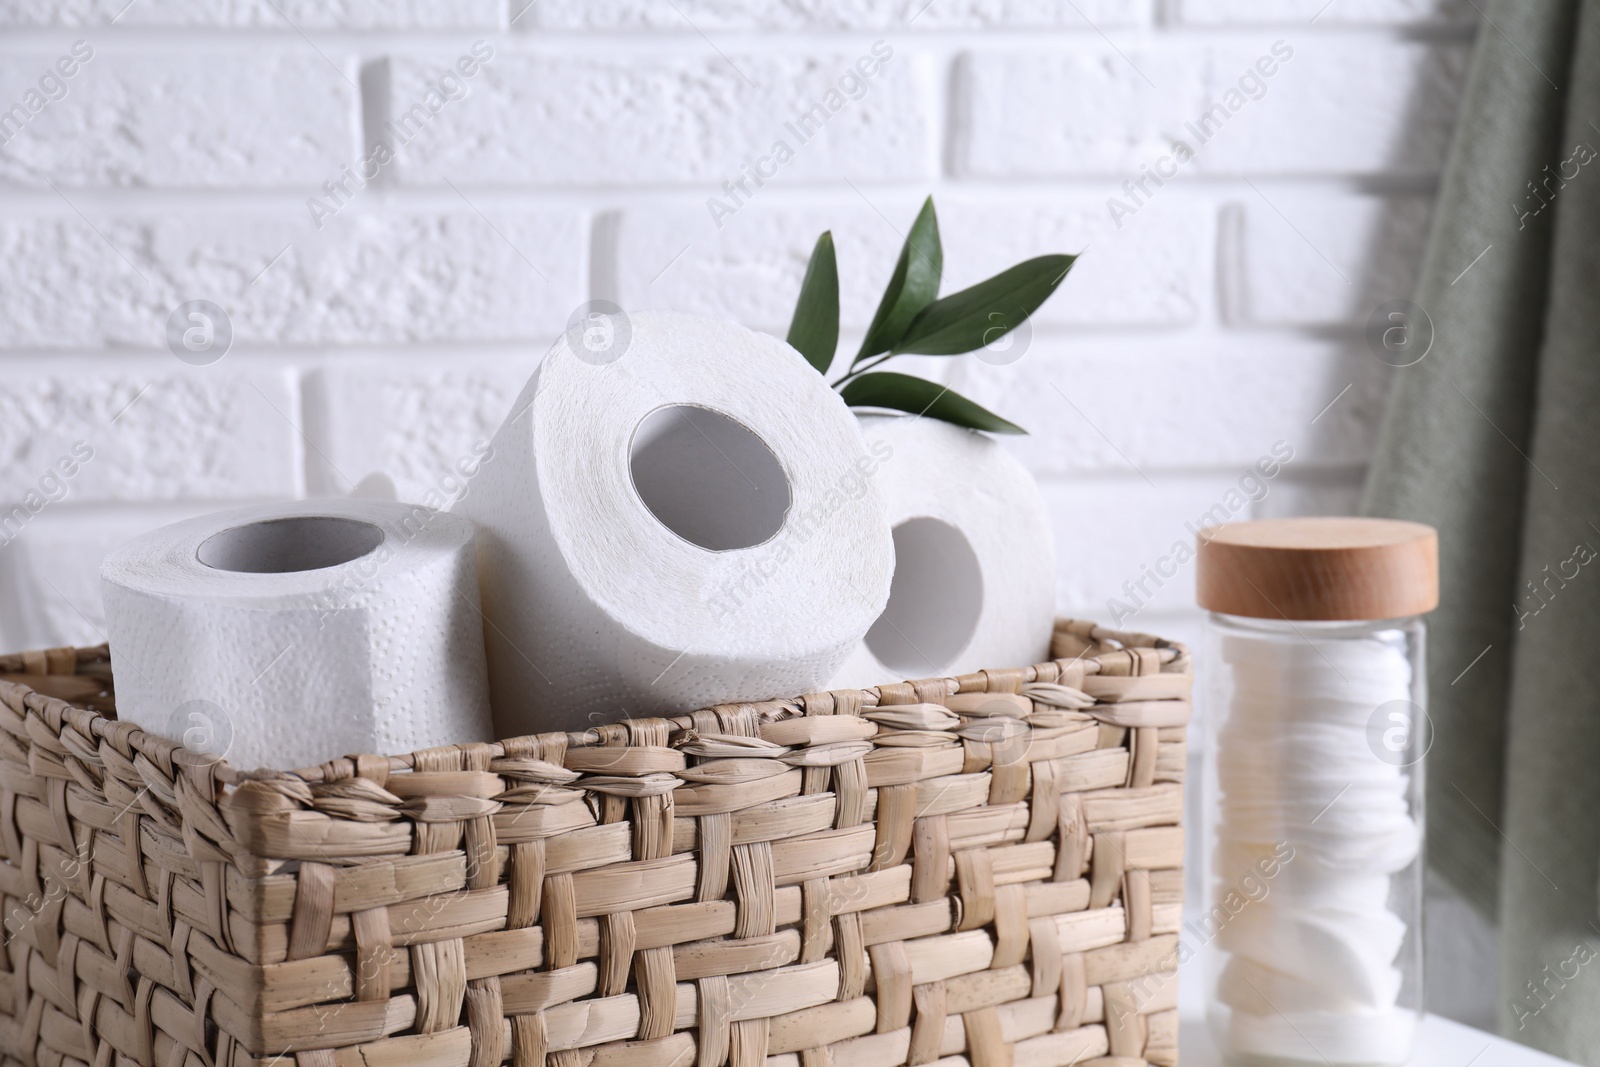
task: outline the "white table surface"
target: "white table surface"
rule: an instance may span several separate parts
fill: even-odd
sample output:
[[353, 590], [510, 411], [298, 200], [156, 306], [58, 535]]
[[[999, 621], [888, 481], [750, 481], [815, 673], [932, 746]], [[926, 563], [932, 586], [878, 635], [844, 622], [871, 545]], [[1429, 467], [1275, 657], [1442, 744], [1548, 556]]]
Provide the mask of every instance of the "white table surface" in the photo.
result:
[[[1427, 1016], [1419, 1032], [1417, 1053], [1410, 1062], [1410, 1067], [1557, 1067], [1568, 1062], [1437, 1016]], [[1198, 1014], [1183, 1013], [1180, 1024], [1179, 1067], [1222, 1067], [1224, 1062], [1213, 1044], [1204, 1017]]]
[[[1440, 1017], [1428, 1015], [1420, 1028], [1416, 1053], [1408, 1067], [1570, 1067], [1569, 1062]], [[1204, 976], [1198, 956], [1180, 971], [1179, 1002], [1180, 1018], [1179, 1067], [1223, 1067], [1224, 1061], [1213, 1044], [1204, 1015], [1203, 988]]]

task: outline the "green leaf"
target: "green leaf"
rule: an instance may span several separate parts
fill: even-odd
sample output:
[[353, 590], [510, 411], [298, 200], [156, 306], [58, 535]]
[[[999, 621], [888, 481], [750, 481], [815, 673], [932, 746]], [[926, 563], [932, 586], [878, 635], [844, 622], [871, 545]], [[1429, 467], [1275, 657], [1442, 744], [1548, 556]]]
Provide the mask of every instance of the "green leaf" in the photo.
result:
[[896, 266], [852, 367], [863, 359], [893, 349], [916, 316], [936, 299], [942, 273], [943, 256], [934, 204], [931, 196], [926, 200], [903, 245]]
[[817, 240], [805, 274], [794, 314], [786, 339], [819, 373], [826, 374], [836, 352], [839, 330], [839, 288], [835, 251], [831, 231], [825, 231]]
[[1026, 434], [1025, 430], [939, 384], [920, 378], [893, 372], [873, 372], [849, 381], [840, 391], [848, 406], [886, 408], [934, 418], [967, 428], [1005, 434]]
[[1032, 258], [973, 286], [931, 303], [914, 319], [893, 349], [894, 354], [951, 355], [973, 351], [997, 340], [1026, 320], [1057, 288], [1078, 257], [1058, 254]]

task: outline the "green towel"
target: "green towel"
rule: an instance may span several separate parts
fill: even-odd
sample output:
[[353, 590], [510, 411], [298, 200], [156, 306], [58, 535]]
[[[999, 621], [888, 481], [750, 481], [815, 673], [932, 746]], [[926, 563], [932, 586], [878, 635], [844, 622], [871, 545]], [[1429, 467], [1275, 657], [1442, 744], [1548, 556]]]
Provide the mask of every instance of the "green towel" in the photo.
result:
[[1600, 0], [1499, 0], [1487, 4], [1415, 299], [1434, 324], [1433, 347], [1418, 364], [1395, 370], [1394, 391], [1366, 486], [1365, 512], [1428, 521], [1440, 530], [1442, 598], [1430, 629], [1430, 711], [1435, 737], [1428, 764], [1428, 858], [1433, 869], [1500, 924], [1502, 1028], [1506, 1035], [1578, 1062], [1600, 1065], [1600, 591]]

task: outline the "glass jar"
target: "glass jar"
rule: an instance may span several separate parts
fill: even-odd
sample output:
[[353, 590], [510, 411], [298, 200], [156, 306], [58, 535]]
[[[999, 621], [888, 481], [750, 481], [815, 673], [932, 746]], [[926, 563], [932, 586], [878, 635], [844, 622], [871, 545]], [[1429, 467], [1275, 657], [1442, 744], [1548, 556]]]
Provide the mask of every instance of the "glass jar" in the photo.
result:
[[1197, 573], [1200, 603], [1209, 613], [1202, 652], [1204, 912], [1188, 928], [1206, 951], [1208, 1021], [1224, 1057], [1237, 1064], [1401, 1065], [1410, 1059], [1423, 1006], [1423, 759], [1428, 743], [1424, 614], [1437, 603], [1436, 535], [1418, 524], [1352, 519], [1305, 519], [1231, 524], [1202, 532]]

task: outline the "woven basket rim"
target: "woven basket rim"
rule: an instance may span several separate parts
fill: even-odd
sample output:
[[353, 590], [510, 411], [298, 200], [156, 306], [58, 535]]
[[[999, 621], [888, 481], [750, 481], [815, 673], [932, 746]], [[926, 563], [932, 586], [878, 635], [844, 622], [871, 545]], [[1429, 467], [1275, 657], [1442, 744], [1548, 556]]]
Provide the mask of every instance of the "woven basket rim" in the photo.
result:
[[[92, 646], [66, 647], [0, 655], [0, 705], [21, 704], [10, 709], [20, 715], [25, 706], [48, 718], [56, 730], [67, 724], [85, 736], [110, 742], [129, 758], [140, 755], [158, 762], [169, 775], [176, 766], [225, 786], [265, 780], [297, 780], [312, 784], [351, 776], [355, 756], [350, 753], [315, 766], [289, 770], [241, 768], [104, 713], [39, 691], [31, 683], [55, 676], [105, 676], [99, 702], [109, 703], [115, 690], [108, 642]], [[888, 682], [863, 689], [823, 690], [790, 698], [719, 705], [704, 710], [747, 707], [754, 709], [763, 724], [804, 716], [806, 699], [838, 695], [855, 698], [861, 707], [877, 707], [884, 689], [898, 684], [927, 688], [944, 682], [947, 694], [990, 691], [989, 680], [1013, 674], [1021, 685], [1036, 681], [1041, 667], [1059, 676], [1077, 669], [1085, 677], [1099, 674], [1106, 655], [1130, 649], [1154, 650], [1164, 670], [1189, 658], [1187, 645], [1146, 633], [1111, 629], [1090, 621], [1061, 616], [1056, 619], [1051, 634], [1068, 630], [1110, 649], [1050, 660], [1020, 668], [987, 669], [960, 676]], [[575, 732], [555, 731], [444, 748], [474, 747], [486, 749], [492, 759], [507, 756], [511, 746], [560, 735], [569, 749], [596, 747], [608, 744], [608, 731], [626, 723], [639, 730], [664, 725], [676, 736], [692, 729], [691, 714], [641, 717]], [[402, 754], [372, 754], [388, 760], [390, 772], [414, 770], [419, 753], [434, 751], [425, 749]], [[73, 755], [98, 761], [90, 750]]]

